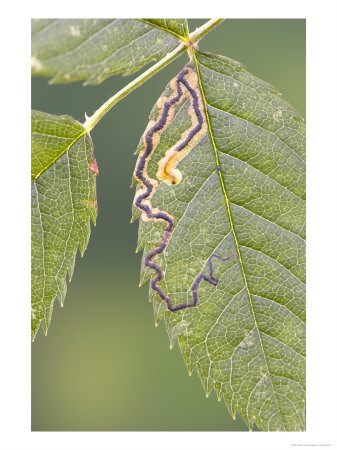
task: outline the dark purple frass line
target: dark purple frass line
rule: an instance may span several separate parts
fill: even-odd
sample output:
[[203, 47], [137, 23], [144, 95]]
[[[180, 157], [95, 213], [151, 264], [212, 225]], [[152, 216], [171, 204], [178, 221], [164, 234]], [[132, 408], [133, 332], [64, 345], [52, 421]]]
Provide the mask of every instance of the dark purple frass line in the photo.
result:
[[135, 206], [146, 213], [148, 219], [158, 219], [167, 222], [163, 237], [160, 245], [149, 252], [144, 258], [144, 265], [154, 270], [157, 274], [150, 281], [151, 288], [157, 292], [161, 299], [165, 301], [170, 311], [177, 311], [186, 308], [195, 306], [198, 300], [197, 287], [202, 280], [206, 281], [216, 287], [219, 281], [213, 275], [213, 266], [212, 259], [217, 258], [222, 261], [226, 261], [236, 255], [231, 255], [225, 258], [212, 254], [208, 260], [209, 270], [209, 275], [200, 274], [195, 280], [191, 288], [192, 296], [192, 301], [173, 305], [169, 296], [165, 294], [158, 284], [163, 278], [163, 272], [160, 266], [153, 262], [152, 259], [163, 252], [167, 246], [171, 234], [174, 226], [174, 220], [169, 214], [164, 211], [153, 211], [150, 205], [142, 202], [149, 198], [153, 192], [154, 187], [150, 179], [144, 175], [144, 170], [147, 159], [153, 150], [153, 134], [163, 129], [166, 124], [170, 108], [179, 101], [183, 93], [181, 85], [182, 83], [190, 93], [192, 97], [192, 105], [198, 120], [197, 124], [189, 133], [185, 140], [178, 145], [174, 150], [180, 152], [202, 128], [203, 118], [199, 107], [198, 96], [196, 92], [183, 77], [188, 73], [188, 69], [183, 69], [177, 77], [177, 95], [165, 102], [160, 119], [147, 132], [145, 138], [145, 151], [140, 155], [135, 172], [136, 177], [147, 189], [135, 199]]

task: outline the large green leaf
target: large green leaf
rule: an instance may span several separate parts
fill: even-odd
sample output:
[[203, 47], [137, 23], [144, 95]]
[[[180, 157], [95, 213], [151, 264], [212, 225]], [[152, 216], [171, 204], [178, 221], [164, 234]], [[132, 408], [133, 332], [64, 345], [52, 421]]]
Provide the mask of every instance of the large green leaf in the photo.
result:
[[[168, 294], [174, 304], [191, 301], [191, 287], [198, 274], [209, 275], [209, 258], [213, 253], [223, 257], [237, 255], [226, 261], [214, 260], [214, 276], [220, 280], [216, 287], [202, 280], [198, 288], [198, 304], [194, 307], [172, 312], [151, 288], [149, 298], [153, 301], [156, 323], [164, 317], [171, 345], [178, 340], [190, 374], [195, 367], [201, 379], [207, 396], [214, 387], [219, 399], [223, 398], [234, 417], [238, 410], [251, 429], [254, 421], [262, 431], [297, 431], [305, 429], [305, 214], [304, 121], [273, 87], [248, 73], [242, 65], [225, 57], [197, 52], [191, 65], [199, 79], [200, 95], [206, 111], [207, 132], [178, 165], [183, 180], [175, 186], [161, 182], [151, 200], [153, 207], [169, 212], [176, 221], [165, 252], [155, 257], [154, 262], [164, 269], [164, 279], [157, 284]], [[172, 122], [162, 133], [148, 167], [149, 177], [156, 179], [158, 163], [191, 124], [188, 108], [191, 99], [186, 99], [176, 110]], [[138, 250], [144, 248], [144, 255], [161, 243], [164, 223], [140, 220]], [[142, 265], [141, 283], [153, 275], [153, 271]], [[155, 105], [150, 117], [155, 120], [160, 113]], [[172, 91], [169, 86], [163, 94], [168, 97]], [[140, 212], [134, 208], [133, 220]]]
[[66, 291], [66, 275], [72, 276], [77, 251], [78, 247], [83, 256], [90, 234], [90, 219], [95, 223], [97, 211], [96, 192], [96, 176], [98, 172], [96, 161], [94, 157], [92, 141], [81, 124], [69, 116], [56, 116], [33, 110], [32, 117], [32, 258], [32, 338], [34, 338], [41, 324], [46, 334], [50, 322], [55, 298], [59, 300], [62, 306]]
[[111, 75], [122, 73], [126, 75], [134, 73], [145, 65], [164, 56], [180, 42], [180, 31], [184, 38], [187, 32], [187, 20], [177, 19], [156, 20], [118, 19], [33, 19], [32, 24], [32, 75], [53, 76], [51, 83], [62, 83], [85, 79], [85, 84], [99, 84]]

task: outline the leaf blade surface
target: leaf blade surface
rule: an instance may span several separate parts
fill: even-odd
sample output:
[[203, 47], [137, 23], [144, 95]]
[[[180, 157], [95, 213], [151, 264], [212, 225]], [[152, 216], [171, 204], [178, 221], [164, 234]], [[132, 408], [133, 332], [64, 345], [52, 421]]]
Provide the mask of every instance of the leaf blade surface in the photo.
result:
[[63, 83], [81, 80], [86, 80], [84, 84], [99, 84], [109, 76], [121, 73], [128, 75], [135, 72], [145, 65], [164, 56], [181, 41], [174, 31], [183, 31], [186, 25], [184, 21], [173, 19], [166, 24], [167, 29], [156, 26], [148, 21], [144, 22], [137, 19], [59, 19], [55, 20], [35, 19], [32, 23], [32, 75], [52, 76], [51, 83]]
[[157, 26], [162, 29], [168, 31], [172, 33], [181, 39], [182, 38], [187, 38], [188, 36], [188, 27], [187, 20], [185, 19], [140, 19], [143, 21], [154, 25]]
[[63, 305], [66, 289], [66, 274], [71, 279], [78, 247], [83, 255], [90, 236], [90, 220], [95, 223], [97, 213], [96, 190], [96, 176], [98, 171], [91, 140], [80, 123], [68, 116], [57, 116], [37, 111], [32, 111], [32, 212], [31, 216], [32, 238], [32, 337], [33, 340], [41, 324], [46, 334], [50, 323], [55, 297]]
[[[219, 398], [223, 397], [233, 416], [238, 410], [251, 429], [254, 421], [261, 430], [299, 431], [305, 429], [304, 403], [305, 377], [305, 226], [305, 206], [304, 123], [291, 106], [281, 99], [275, 88], [248, 73], [242, 65], [224, 57], [197, 52], [193, 66], [198, 75], [208, 123], [208, 132], [179, 164], [183, 177], [181, 183], [173, 188], [162, 181], [151, 200], [154, 207], [169, 212], [175, 219], [175, 226], [164, 254], [156, 256], [154, 261], [162, 267], [165, 275], [159, 284], [175, 304], [190, 301], [193, 282], [200, 273], [209, 274], [208, 260], [213, 253], [225, 258], [234, 253], [238, 257], [224, 262], [218, 260], [214, 264], [214, 273], [219, 282], [217, 287], [203, 281], [198, 288], [198, 306], [172, 313], [150, 288], [150, 297], [154, 304], [156, 323], [164, 317], [171, 344], [178, 340], [189, 371], [197, 369], [207, 394], [214, 388]], [[176, 112], [172, 124], [160, 135], [160, 141], [149, 163], [148, 174], [155, 179], [159, 161], [167, 150], [172, 147], [189, 125], [188, 100]], [[144, 255], [159, 244], [163, 231], [163, 223], [140, 221], [138, 249], [144, 248]], [[153, 275], [152, 271], [141, 266], [141, 283]], [[154, 107], [150, 118], [158, 117], [158, 108]]]

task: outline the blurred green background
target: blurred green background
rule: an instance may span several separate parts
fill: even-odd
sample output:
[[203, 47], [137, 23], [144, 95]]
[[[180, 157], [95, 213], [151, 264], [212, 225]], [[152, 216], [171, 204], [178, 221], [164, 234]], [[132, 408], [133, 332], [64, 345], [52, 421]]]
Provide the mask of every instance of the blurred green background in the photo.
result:
[[[148, 302], [148, 285], [138, 288], [141, 253], [135, 254], [138, 223], [130, 224], [131, 208], [134, 192], [129, 188], [135, 163], [134, 151], [147, 124], [149, 112], [170, 79], [174, 77], [187, 61], [187, 55], [182, 55], [115, 106], [101, 121], [91, 133], [100, 172], [97, 181], [98, 211], [97, 226], [93, 227], [89, 244], [83, 259], [78, 256], [72, 281], [69, 285], [64, 308], [55, 303], [52, 321], [47, 338], [40, 330], [32, 347], [32, 431], [247, 431], [247, 427], [239, 415], [234, 422], [223, 401], [219, 403], [213, 391], [207, 400], [196, 372], [190, 378], [177, 344], [171, 352], [164, 324], [154, 327], [152, 306]], [[244, 20], [227, 20], [206, 36], [199, 44], [200, 49], [228, 56], [244, 64], [251, 73], [274, 85], [301, 115], [305, 116], [305, 20], [262, 20], [248, 19]], [[85, 111], [89, 116], [106, 100], [140, 73], [129, 77], [115, 76], [96, 86], [83, 87], [80, 82], [67, 85], [48, 85], [46, 78], [32, 78], [32, 108], [55, 114], [69, 114], [83, 123]], [[205, 20], [189, 20], [190, 31], [201, 25]]]

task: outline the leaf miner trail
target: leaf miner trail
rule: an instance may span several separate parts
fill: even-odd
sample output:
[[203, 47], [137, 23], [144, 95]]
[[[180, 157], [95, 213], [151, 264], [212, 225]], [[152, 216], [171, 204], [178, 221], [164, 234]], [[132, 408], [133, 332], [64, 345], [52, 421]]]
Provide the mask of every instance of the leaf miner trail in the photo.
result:
[[164, 221], [166, 225], [160, 245], [148, 252], [143, 259], [144, 265], [154, 270], [155, 275], [150, 282], [151, 287], [167, 305], [169, 311], [176, 311], [195, 306], [199, 300], [197, 290], [199, 283], [203, 280], [215, 286], [218, 284], [218, 279], [213, 276], [213, 259], [218, 258], [223, 262], [236, 255], [231, 255], [225, 258], [212, 254], [208, 260], [209, 275], [199, 274], [194, 281], [191, 288], [192, 298], [191, 302], [185, 302], [173, 305], [169, 295], [164, 293], [158, 283], [163, 280], [163, 269], [152, 260], [157, 256], [165, 251], [174, 227], [175, 218], [167, 212], [153, 207], [150, 201], [158, 186], [158, 181], [149, 177], [147, 173], [147, 166], [153, 152], [159, 143], [160, 135], [173, 120], [176, 106], [186, 98], [190, 99], [190, 105], [188, 109], [192, 124], [182, 135], [179, 141], [170, 149], [166, 153], [159, 163], [159, 169], [157, 173], [157, 178], [171, 185], [178, 184], [182, 178], [181, 172], [175, 166], [186, 156], [196, 143], [207, 132], [207, 123], [202, 100], [198, 86], [198, 79], [196, 74], [190, 67], [186, 67], [169, 83], [173, 93], [168, 97], [161, 97], [157, 104], [160, 112], [156, 120], [150, 121], [143, 135], [144, 149], [140, 153], [137, 160], [134, 176], [142, 185], [142, 189], [136, 193], [134, 205], [142, 211], [141, 219], [145, 221]]

